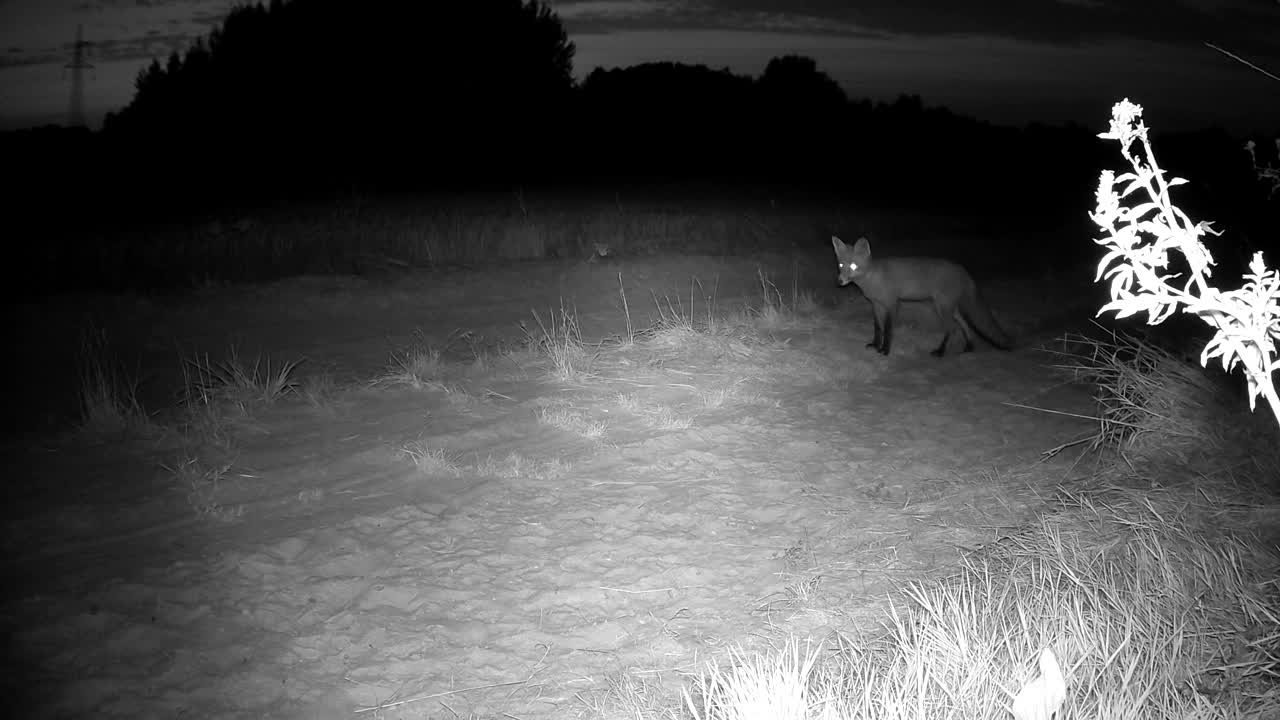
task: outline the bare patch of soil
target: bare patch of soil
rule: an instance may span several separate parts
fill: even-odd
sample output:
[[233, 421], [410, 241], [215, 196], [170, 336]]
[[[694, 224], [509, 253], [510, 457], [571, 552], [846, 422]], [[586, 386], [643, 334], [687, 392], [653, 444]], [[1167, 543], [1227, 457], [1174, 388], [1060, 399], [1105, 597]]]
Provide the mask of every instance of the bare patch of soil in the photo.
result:
[[[310, 279], [171, 300], [126, 300], [25, 310], [19, 411], [56, 417], [68, 410], [76, 331], [90, 320], [112, 339], [121, 366], [145, 369], [139, 393], [150, 407], [171, 407], [183, 380], [179, 356], [220, 358], [234, 345], [242, 358], [305, 359], [293, 395], [223, 417], [218, 442], [195, 447], [177, 436], [130, 443], [77, 436], [22, 435], [6, 449], [10, 495], [3, 549], [9, 566], [3, 618], [11, 665], [9, 696], [30, 717], [416, 718], [465, 716], [538, 718], [625, 716], [638, 684], [659, 699], [679, 689], [680, 675], [734, 643], [761, 644], [788, 634], [817, 637], [875, 624], [896, 586], [948, 567], [958, 552], [990, 542], [1021, 520], [1069, 469], [1063, 462], [1040, 462], [1042, 451], [1091, 428], [1078, 419], [1010, 407], [1008, 401], [1088, 413], [1088, 398], [1053, 375], [1034, 345], [1053, 332], [1039, 321], [1061, 305], [1044, 287], [992, 286], [987, 294], [1022, 348], [930, 358], [938, 336], [927, 310], [905, 312], [889, 359], [866, 350], [872, 320], [856, 290], [836, 292], [828, 259], [668, 257], [540, 264], [370, 280]], [[576, 319], [587, 349], [558, 373], [548, 355], [524, 343], [563, 309]], [[420, 385], [383, 381], [392, 353], [414, 346], [441, 349], [438, 374]], [[785, 311], [763, 313], [762, 268], [776, 286]]]

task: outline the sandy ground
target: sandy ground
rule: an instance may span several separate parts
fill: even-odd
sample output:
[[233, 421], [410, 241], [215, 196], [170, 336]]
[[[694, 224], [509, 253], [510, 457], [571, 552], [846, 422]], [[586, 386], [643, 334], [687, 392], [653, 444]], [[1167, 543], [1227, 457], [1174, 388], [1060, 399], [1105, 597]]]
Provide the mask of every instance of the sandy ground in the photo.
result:
[[[6, 695], [25, 718], [633, 717], [637, 704], [670, 702], [686, 674], [735, 645], [761, 648], [790, 634], [817, 639], [875, 628], [895, 587], [948, 569], [960, 552], [992, 541], [1024, 518], [1069, 470], [1066, 461], [1040, 462], [1042, 451], [1090, 430], [1089, 422], [1009, 406], [1010, 402], [1088, 413], [1088, 398], [1045, 367], [1051, 359], [1035, 349], [1073, 315], [1042, 284], [992, 284], [987, 295], [1022, 347], [932, 359], [937, 333], [927, 310], [905, 312], [890, 359], [863, 348], [871, 333], [869, 310], [855, 289], [835, 290], [830, 259], [671, 257], [347, 279], [311, 279], [169, 299], [99, 299], [15, 310], [22, 343], [5, 457], [9, 518], [3, 538], [7, 580], [2, 615], [7, 651]], [[90, 323], [109, 339], [115, 361], [140, 373], [139, 393], [150, 408], [173, 407], [185, 357], [305, 359], [296, 377], [315, 392], [226, 413], [215, 444], [168, 436], [147, 442], [47, 432], [74, 397], [77, 336]], [[701, 319], [714, 307], [718, 333], [665, 331], [599, 346], [580, 359], [573, 377], [555, 378], [548, 358], [520, 343], [563, 304], [576, 314], [585, 340], [625, 336], [627, 308], [635, 330], [653, 325], [661, 307]], [[445, 350], [437, 383], [369, 385], [396, 352], [427, 345]], [[818, 302], [783, 316], [732, 320], [743, 304], [762, 305], [758, 268], [766, 269], [788, 303], [794, 286]], [[16, 433], [14, 417], [33, 419]]]

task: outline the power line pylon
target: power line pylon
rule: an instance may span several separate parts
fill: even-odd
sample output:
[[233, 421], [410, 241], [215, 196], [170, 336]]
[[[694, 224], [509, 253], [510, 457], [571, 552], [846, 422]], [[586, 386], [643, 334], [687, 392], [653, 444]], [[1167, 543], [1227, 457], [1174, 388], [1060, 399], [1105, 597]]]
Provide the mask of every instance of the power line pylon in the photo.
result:
[[94, 44], [83, 39], [83, 25], [77, 25], [76, 39], [72, 47], [72, 56], [70, 62], [63, 67], [71, 71], [71, 88], [67, 123], [69, 127], [81, 127], [85, 125], [83, 106], [83, 70], [95, 68], [86, 58], [86, 50]]

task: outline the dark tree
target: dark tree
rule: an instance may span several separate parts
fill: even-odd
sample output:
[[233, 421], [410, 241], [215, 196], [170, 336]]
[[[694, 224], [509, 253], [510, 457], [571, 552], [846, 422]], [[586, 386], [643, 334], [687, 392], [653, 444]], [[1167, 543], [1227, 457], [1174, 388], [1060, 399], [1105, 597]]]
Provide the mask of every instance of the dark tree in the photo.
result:
[[235, 8], [220, 26], [181, 55], [174, 53], [164, 66], [155, 61], [138, 75], [133, 102], [105, 122], [106, 133], [152, 161], [185, 153], [200, 155], [199, 170], [214, 187], [350, 182], [412, 184], [488, 178], [498, 181], [545, 166], [558, 150], [564, 112], [573, 91], [572, 64], [574, 49], [556, 15], [537, 0], [467, 0], [463, 2], [426, 3], [385, 0], [273, 0], [269, 6], [247, 5]]
[[829, 76], [818, 69], [814, 59], [802, 56], [789, 55], [771, 59], [758, 81], [760, 87], [770, 102], [808, 111], [819, 111], [838, 112], [848, 101], [842, 88]]
[[582, 82], [581, 94], [585, 135], [595, 155], [585, 158], [594, 172], [632, 177], [736, 176], [750, 164], [751, 148], [747, 147], [751, 113], [751, 79], [705, 67], [666, 62], [644, 64], [622, 69], [595, 70]]

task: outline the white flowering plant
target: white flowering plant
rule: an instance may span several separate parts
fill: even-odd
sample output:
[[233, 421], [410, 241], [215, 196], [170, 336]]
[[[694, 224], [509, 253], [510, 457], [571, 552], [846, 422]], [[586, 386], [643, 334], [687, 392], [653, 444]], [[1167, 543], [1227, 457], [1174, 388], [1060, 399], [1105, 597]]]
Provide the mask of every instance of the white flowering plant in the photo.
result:
[[[1114, 311], [1121, 318], [1146, 311], [1148, 324], [1157, 325], [1179, 311], [1195, 314], [1217, 331], [1201, 352], [1201, 365], [1219, 357], [1225, 372], [1242, 365], [1248, 384], [1250, 409], [1255, 409], [1257, 396], [1265, 397], [1280, 425], [1280, 402], [1273, 381], [1280, 339], [1280, 275], [1266, 266], [1261, 252], [1254, 255], [1241, 288], [1224, 292], [1209, 284], [1214, 261], [1201, 239], [1207, 234], [1219, 235], [1208, 222], [1194, 222], [1170, 201], [1170, 189], [1187, 181], [1180, 178], [1166, 179], [1165, 172], [1157, 164], [1142, 116], [1142, 107], [1123, 99], [1113, 107], [1110, 129], [1098, 137], [1118, 141], [1132, 171], [1117, 175], [1109, 169], [1101, 172], [1092, 219], [1104, 233], [1094, 241], [1108, 250], [1098, 265], [1095, 281], [1110, 280], [1110, 300], [1097, 314]], [[1180, 252], [1190, 270], [1186, 276], [1169, 270], [1170, 251]]]

